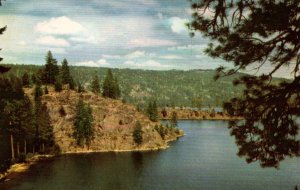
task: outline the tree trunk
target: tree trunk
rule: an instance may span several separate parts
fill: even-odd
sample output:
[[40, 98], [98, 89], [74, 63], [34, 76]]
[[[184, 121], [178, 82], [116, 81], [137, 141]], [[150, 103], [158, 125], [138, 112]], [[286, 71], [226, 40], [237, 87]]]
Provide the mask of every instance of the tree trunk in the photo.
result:
[[14, 162], [15, 159], [14, 148], [13, 135], [12, 134], [10, 135], [11, 139], [10, 137], [11, 141], [11, 157]]
[[20, 149], [19, 142], [17, 142], [17, 157], [21, 156], [20, 155]]
[[24, 143], [24, 153], [26, 156], [27, 152], [27, 143], [25, 138]]
[[45, 152], [45, 146], [43, 142], [42, 147], [43, 155]]
[[35, 154], [35, 145], [33, 145], [33, 154]]

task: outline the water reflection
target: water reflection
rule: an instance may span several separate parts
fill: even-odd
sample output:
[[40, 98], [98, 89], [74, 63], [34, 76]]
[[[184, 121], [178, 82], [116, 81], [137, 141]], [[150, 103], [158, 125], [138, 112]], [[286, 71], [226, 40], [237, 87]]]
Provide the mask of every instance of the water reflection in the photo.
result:
[[226, 122], [218, 121], [180, 121], [179, 126], [185, 130], [186, 136], [173, 143], [170, 148], [162, 151], [144, 152], [100, 153], [65, 155], [57, 158], [52, 161], [43, 162], [33, 167], [29, 172], [17, 180], [13, 180], [4, 185], [0, 185], [0, 190], [80, 190], [84, 189], [91, 190], [110, 190], [114, 189], [127, 190], [170, 190], [195, 189], [208, 190], [212, 189], [227, 190], [238, 189], [249, 190], [253, 189], [258, 190], [268, 190], [291, 189], [300, 182], [299, 173], [300, 170], [299, 159], [289, 159], [283, 162], [280, 170], [272, 169], [263, 169], [257, 164], [248, 164], [242, 159], [236, 156], [237, 148], [233, 138], [228, 135], [229, 133]]

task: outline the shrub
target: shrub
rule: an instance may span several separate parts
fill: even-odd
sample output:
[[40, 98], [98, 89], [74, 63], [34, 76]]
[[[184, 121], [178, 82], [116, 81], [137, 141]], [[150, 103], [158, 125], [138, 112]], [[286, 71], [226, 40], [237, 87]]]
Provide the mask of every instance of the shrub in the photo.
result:
[[143, 141], [142, 132], [143, 134], [142, 127], [139, 121], [137, 121], [132, 135], [133, 135], [133, 139], [135, 143], [139, 145], [142, 144]]

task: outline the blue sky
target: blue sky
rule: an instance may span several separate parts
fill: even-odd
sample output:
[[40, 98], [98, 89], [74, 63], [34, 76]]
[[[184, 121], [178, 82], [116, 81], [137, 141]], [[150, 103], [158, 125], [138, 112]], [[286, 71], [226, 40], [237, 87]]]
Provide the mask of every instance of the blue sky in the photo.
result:
[[6, 33], [0, 36], [1, 48], [4, 48], [0, 53], [5, 63], [28, 64], [44, 64], [46, 52], [50, 49], [60, 63], [63, 58], [67, 58], [70, 65], [77, 65], [120, 68], [135, 68], [159, 70], [178, 69], [188, 70], [193, 69], [212, 69], [222, 65], [229, 68], [232, 64], [216, 59], [212, 59], [203, 53], [208, 41], [202, 38], [200, 33], [191, 39], [184, 24], [190, 20], [191, 14], [190, 3], [186, 0], [95, 0], [28, 0], [24, 1], [16, 0], [6, 0], [0, 10], [0, 26], [8, 25]]

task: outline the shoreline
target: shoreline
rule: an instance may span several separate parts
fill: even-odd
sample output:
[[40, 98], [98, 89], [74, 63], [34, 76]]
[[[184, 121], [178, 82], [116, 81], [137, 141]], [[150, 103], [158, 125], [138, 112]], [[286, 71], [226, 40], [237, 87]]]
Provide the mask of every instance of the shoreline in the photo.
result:
[[116, 153], [121, 152], [119, 153], [126, 152], [140, 152], [155, 151], [164, 150], [170, 147], [169, 143], [177, 140], [181, 137], [185, 136], [184, 132], [183, 134], [180, 134], [170, 139], [166, 139], [165, 141], [167, 145], [158, 147], [156, 148], [143, 148], [129, 149], [117, 150], [119, 149], [111, 150], [91, 150], [73, 151], [66, 152], [59, 154], [61, 155], [76, 154], [93, 153], [105, 153], [114, 152]]
[[75, 154], [99, 153], [103, 153], [116, 152], [116, 153], [121, 152], [119, 153], [126, 152], [140, 152], [155, 151], [164, 150], [170, 147], [169, 142], [170, 142], [174, 141], [179, 139], [178, 138], [182, 137], [186, 134], [182, 133], [184, 134], [180, 134], [173, 138], [165, 140], [165, 141], [167, 145], [155, 148], [146, 148], [123, 150], [98, 150], [78, 151], [66, 152], [56, 155], [49, 155], [51, 154], [45, 155], [35, 155], [27, 160], [26, 162], [22, 163], [16, 163], [10, 166], [10, 167], [6, 172], [2, 173], [0, 173], [0, 183], [4, 183], [8, 181], [12, 180], [16, 178], [22, 173], [26, 173], [30, 168], [32, 166], [36, 164], [40, 161], [45, 160], [56, 157], [57, 156]]
[[24, 173], [33, 165], [39, 162], [39, 161], [49, 159], [55, 157], [55, 155], [51, 155], [47, 154], [48, 155], [43, 155], [37, 154], [27, 160], [23, 163], [16, 163], [10, 166], [10, 168], [5, 172], [0, 174], [0, 183], [4, 183], [13, 179], [10, 178], [14, 177], [13, 178], [17, 176], [22, 173]]
[[[178, 118], [177, 121], [183, 120], [183, 121], [187, 120], [198, 121], [204, 120], [205, 121], [214, 121], [218, 120], [218, 121], [222, 120], [226, 121], [230, 121], [243, 120], [242, 116], [241, 118], [211, 118], [207, 119], [199, 118]], [[173, 119], [170, 118], [160, 118], [160, 120], [163, 120], [168, 121]]]

